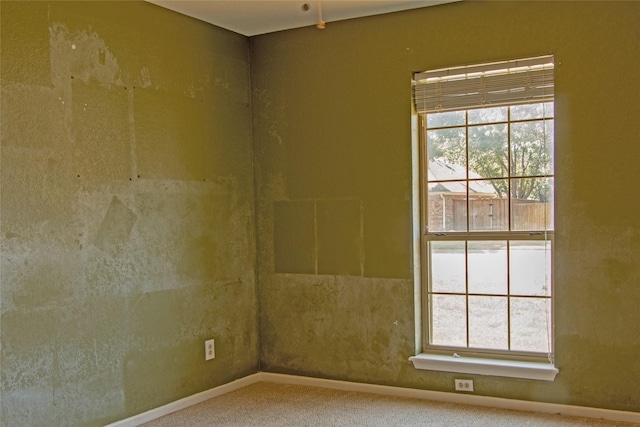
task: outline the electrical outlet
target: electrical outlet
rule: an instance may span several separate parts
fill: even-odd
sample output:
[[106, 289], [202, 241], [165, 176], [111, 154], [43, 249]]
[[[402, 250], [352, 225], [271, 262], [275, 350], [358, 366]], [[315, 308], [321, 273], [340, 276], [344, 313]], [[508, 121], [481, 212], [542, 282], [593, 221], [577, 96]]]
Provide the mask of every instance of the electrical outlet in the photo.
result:
[[214, 339], [210, 339], [205, 341], [205, 360], [210, 360], [215, 358], [215, 348]]
[[455, 379], [455, 390], [458, 391], [473, 392], [474, 390], [473, 384], [473, 380], [457, 379]]

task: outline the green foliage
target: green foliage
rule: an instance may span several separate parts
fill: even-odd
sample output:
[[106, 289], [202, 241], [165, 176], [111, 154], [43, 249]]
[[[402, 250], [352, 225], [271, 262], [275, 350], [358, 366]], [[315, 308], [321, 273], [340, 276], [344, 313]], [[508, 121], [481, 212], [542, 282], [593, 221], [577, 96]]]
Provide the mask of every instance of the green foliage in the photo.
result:
[[[470, 179], [486, 179], [493, 187], [500, 198], [505, 197], [511, 188], [511, 198], [516, 199], [546, 201], [550, 200], [551, 185], [549, 179], [544, 177], [553, 173], [552, 155], [553, 149], [553, 103], [540, 103], [506, 107], [498, 107], [432, 114], [428, 115], [427, 149], [429, 161], [440, 158], [449, 163], [468, 167]], [[465, 118], [468, 123], [468, 135], [466, 135]], [[509, 114], [511, 121], [508, 125]]]

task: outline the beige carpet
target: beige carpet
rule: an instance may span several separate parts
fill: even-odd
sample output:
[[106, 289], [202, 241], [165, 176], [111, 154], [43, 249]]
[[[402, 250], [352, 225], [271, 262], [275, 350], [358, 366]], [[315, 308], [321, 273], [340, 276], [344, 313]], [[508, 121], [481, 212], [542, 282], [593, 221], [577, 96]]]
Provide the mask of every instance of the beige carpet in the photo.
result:
[[263, 426], [454, 426], [458, 427], [477, 426], [505, 427], [528, 426], [638, 426], [634, 424], [576, 417], [513, 411], [438, 402], [418, 399], [390, 397], [374, 394], [265, 382], [259, 382], [145, 424], [145, 427]]

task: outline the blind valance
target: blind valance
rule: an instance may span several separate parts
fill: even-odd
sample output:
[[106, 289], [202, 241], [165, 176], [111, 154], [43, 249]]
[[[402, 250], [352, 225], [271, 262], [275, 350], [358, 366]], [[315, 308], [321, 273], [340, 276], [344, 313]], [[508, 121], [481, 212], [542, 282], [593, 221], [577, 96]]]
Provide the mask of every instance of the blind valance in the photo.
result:
[[553, 55], [541, 57], [463, 67], [449, 68], [417, 73], [414, 76], [414, 100], [418, 114], [505, 105], [552, 101], [554, 92], [554, 71]]

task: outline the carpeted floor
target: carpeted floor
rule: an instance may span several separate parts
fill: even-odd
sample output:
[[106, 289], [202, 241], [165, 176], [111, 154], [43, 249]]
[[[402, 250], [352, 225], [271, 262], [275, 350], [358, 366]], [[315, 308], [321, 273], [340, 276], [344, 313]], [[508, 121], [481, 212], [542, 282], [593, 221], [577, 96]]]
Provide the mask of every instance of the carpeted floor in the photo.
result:
[[637, 424], [565, 416], [514, 411], [454, 404], [418, 399], [391, 397], [382, 395], [267, 382], [259, 382], [145, 424], [144, 427], [190, 427], [223, 426], [391, 426], [488, 426], [493, 427], [536, 426], [592, 426], [596, 427], [615, 426], [637, 426]]

